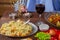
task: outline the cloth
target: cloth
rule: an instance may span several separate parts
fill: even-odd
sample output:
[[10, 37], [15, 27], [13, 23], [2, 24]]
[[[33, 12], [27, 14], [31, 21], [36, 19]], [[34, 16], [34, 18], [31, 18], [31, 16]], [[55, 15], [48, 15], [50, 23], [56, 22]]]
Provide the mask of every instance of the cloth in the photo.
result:
[[49, 12], [54, 11], [53, 4], [52, 5], [52, 0], [37, 0], [39, 1], [35, 0], [28, 0], [27, 3], [27, 7], [28, 11], [35, 11], [35, 5], [38, 4], [45, 4], [45, 12]]
[[52, 0], [45, 0], [45, 12], [50, 12], [54, 11]]
[[27, 2], [27, 6], [26, 6], [28, 11], [33, 12], [35, 11], [35, 8], [36, 0], [28, 0]]
[[52, 0], [55, 12], [56, 11], [60, 11], [60, 0]]
[[[25, 6], [26, 6], [28, 11], [35, 12], [35, 5], [38, 4], [45, 4], [45, 12], [49, 12], [56, 11], [60, 11], [60, 0], [27, 0], [26, 4], [25, 2]], [[18, 6], [20, 3], [18, 0], [14, 5], [15, 11], [19, 10], [18, 9]]]

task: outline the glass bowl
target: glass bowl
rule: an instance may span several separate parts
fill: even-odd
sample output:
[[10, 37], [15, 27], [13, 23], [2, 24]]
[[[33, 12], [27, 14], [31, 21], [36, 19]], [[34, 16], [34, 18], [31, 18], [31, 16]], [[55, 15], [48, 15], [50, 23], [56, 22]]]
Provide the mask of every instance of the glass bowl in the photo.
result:
[[58, 13], [56, 14], [60, 15], [60, 11], [56, 12], [57, 11], [54, 12], [50, 12], [45, 14], [44, 17], [46, 21], [47, 22], [55, 28], [60, 30], [60, 27], [58, 27], [54, 24], [50, 22], [49, 22], [48, 18], [52, 15]]

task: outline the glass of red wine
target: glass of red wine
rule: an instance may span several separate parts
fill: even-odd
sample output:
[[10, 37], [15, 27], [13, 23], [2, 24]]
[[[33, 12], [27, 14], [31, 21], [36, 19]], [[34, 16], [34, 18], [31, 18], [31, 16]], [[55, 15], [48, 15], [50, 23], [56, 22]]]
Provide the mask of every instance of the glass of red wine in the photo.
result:
[[44, 6], [45, 2], [43, 1], [37, 0], [37, 1], [35, 9], [36, 7], [36, 11], [39, 15], [39, 20], [36, 25], [39, 26], [40, 31], [45, 31], [49, 29], [49, 25], [46, 24], [41, 21], [41, 19], [42, 15], [40, 15], [44, 12], [45, 8], [45, 4]]
[[41, 25], [39, 24], [43, 23], [41, 20], [41, 15], [44, 11], [45, 9], [45, 5], [43, 4], [36, 4], [36, 8], [35, 6], [36, 10], [37, 14], [38, 13], [40, 20], [38, 24]]
[[45, 9], [45, 5], [43, 4], [36, 4], [36, 11], [39, 15], [40, 18], [41, 16], [41, 15], [44, 11]]

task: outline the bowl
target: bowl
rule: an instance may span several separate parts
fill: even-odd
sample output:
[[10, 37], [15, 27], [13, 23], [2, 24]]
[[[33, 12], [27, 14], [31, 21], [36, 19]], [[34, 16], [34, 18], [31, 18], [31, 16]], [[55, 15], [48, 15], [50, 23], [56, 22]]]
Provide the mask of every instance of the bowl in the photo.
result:
[[49, 30], [49, 25], [47, 24], [41, 24], [39, 27], [39, 28], [41, 31], [45, 31]]
[[[29, 35], [25, 36], [11, 36], [0, 34], [3, 36], [15, 38], [18, 37], [19, 38], [23, 38], [31, 36], [35, 34], [38, 30], [37, 26], [32, 23], [33, 22], [28, 22], [27, 24], [31, 25], [32, 29], [32, 31]], [[13, 20], [7, 20], [5, 21], [1, 21], [0, 28], [2, 24], [7, 23]], [[14, 19], [13, 21], [15, 21]]]
[[53, 12], [50, 12], [45, 14], [44, 17], [46, 21], [47, 22], [55, 28], [60, 30], [60, 27], [58, 27], [54, 24], [49, 21], [48, 18], [52, 15], [58, 13], [56, 14], [60, 15], [60, 11], [56, 12], [57, 11]]

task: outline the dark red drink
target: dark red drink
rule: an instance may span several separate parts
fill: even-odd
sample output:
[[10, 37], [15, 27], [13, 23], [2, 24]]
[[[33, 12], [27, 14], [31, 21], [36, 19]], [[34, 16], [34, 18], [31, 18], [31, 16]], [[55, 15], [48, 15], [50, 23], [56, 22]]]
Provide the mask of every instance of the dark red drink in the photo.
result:
[[42, 14], [43, 13], [45, 9], [45, 5], [41, 4], [37, 4], [36, 7], [36, 11], [38, 14]]

